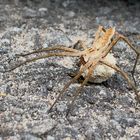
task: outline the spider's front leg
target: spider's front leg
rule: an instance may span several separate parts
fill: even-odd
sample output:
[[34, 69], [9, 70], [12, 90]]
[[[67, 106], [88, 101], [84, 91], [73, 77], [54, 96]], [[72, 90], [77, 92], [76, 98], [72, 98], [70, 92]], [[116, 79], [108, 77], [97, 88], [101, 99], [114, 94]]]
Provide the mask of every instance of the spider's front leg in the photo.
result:
[[75, 51], [75, 53], [80, 51], [72, 48], [69, 48], [63, 45], [57, 45], [55, 46], [46, 48], [42, 48], [28, 53], [24, 54], [19, 54], [16, 56], [28, 56], [28, 55], [40, 53], [45, 52], [58, 50], [59, 51], [69, 52], [74, 53]]
[[0, 71], [2, 73], [9, 72], [21, 66], [29, 63], [34, 62], [38, 60], [43, 59], [50, 57], [59, 56], [65, 56], [76, 57], [80, 56], [85, 52], [79, 51], [78, 53], [72, 52], [74, 53], [69, 52], [65, 52], [53, 53], [48, 53], [44, 55], [36, 57], [29, 59], [28, 59], [25, 61], [19, 64], [18, 64], [12, 68], [8, 70]]

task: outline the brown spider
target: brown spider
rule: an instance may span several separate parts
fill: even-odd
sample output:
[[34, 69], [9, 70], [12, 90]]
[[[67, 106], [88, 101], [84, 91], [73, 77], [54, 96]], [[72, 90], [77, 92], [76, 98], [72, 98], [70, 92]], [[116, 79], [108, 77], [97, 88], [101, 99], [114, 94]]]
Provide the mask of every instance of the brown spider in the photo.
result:
[[[20, 66], [30, 62], [36, 61], [37, 60], [46, 58], [54, 56], [63, 56], [78, 57], [80, 58], [81, 66], [79, 71], [73, 79], [68, 82], [58, 96], [55, 101], [52, 105], [50, 109], [51, 110], [56, 103], [59, 98], [62, 97], [67, 88], [74, 82], [78, 79], [79, 79], [82, 74], [86, 71], [87, 71], [87, 73], [84, 80], [81, 85], [77, 90], [71, 102], [69, 110], [71, 107], [76, 98], [80, 95], [80, 92], [83, 87], [89, 80], [92, 74], [96, 67], [96, 66], [100, 64], [105, 65], [113, 69], [117, 72], [121, 74], [128, 83], [133, 89], [136, 95], [137, 100], [140, 101], [140, 96], [139, 98], [138, 92], [136, 87], [125, 72], [123, 71], [116, 65], [111, 64], [105, 60], [106, 57], [111, 50], [114, 45], [120, 40], [122, 40], [127, 43], [129, 47], [133, 50], [134, 50], [137, 55], [137, 56], [132, 72], [132, 76], [134, 76], [136, 65], [140, 55], [140, 51], [134, 48], [131, 43], [127, 40], [127, 38], [120, 34], [116, 32], [114, 26], [113, 28], [105, 29], [101, 26], [100, 25], [95, 35], [95, 39], [91, 48], [89, 48], [84, 45], [83, 45], [81, 41], [78, 41], [78, 42], [83, 50], [79, 50], [72, 48], [68, 48], [64, 46], [61, 46], [61, 45], [53, 47], [40, 49], [26, 54], [21, 54], [18, 56], [27, 56], [33, 54], [37, 54], [43, 52], [47, 52], [49, 53], [45, 54], [40, 55], [42, 56], [37, 56], [33, 58], [29, 59], [28, 58], [25, 62], [21, 63], [18, 65], [7, 71], [9, 71], [13, 70]], [[61, 52], [49, 52], [47, 51], [53, 51], [55, 50], [59, 51]]]

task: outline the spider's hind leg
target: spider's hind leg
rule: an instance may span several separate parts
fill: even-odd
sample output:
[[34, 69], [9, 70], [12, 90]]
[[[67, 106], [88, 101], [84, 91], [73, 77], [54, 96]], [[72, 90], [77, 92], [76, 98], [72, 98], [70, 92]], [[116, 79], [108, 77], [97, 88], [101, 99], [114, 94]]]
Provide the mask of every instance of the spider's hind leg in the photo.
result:
[[82, 50], [86, 50], [87, 48], [87, 47], [83, 41], [82, 40], [78, 40], [73, 46], [74, 49], [78, 48], [78, 51], [81, 47]]
[[134, 75], [136, 67], [138, 60], [140, 57], [140, 50], [136, 49], [132, 44], [133, 43], [129, 43], [131, 42], [124, 36], [118, 33], [117, 34], [119, 35], [119, 39], [122, 39], [134, 52], [135, 50], [135, 52], [137, 55], [133, 68], [131, 73], [135, 84], [136, 86], [136, 81], [134, 77]]
[[57, 102], [63, 95], [67, 88], [81, 76], [83, 72], [83, 69], [79, 71], [77, 75], [73, 76], [75, 77], [73, 78], [65, 85], [63, 89], [58, 96], [52, 105], [49, 110], [49, 112], [51, 112], [53, 107], [54, 107]]
[[134, 81], [135, 85], [137, 85], [134, 75], [136, 66], [138, 61], [140, 58], [140, 54], [138, 54], [135, 61], [132, 71], [131, 70], [132, 77]]
[[109, 52], [112, 48], [115, 44], [116, 46], [116, 44], [119, 40], [123, 40], [126, 44], [127, 43], [128, 46], [137, 54], [137, 58], [136, 58], [131, 74], [132, 72], [132, 76], [135, 84], [136, 86], [136, 81], [134, 77], [135, 70], [138, 60], [140, 57], [140, 50], [138, 50], [131, 44], [127, 38], [117, 32], [116, 31], [116, 35], [119, 35], [115, 38], [117, 39], [114, 39], [106, 50], [105, 53], [106, 53], [104, 56], [104, 57], [108, 54], [106, 52]]
[[85, 79], [80, 86], [76, 91], [72, 100], [68, 108], [68, 110], [66, 114], [66, 116], [68, 116], [72, 109], [74, 102], [81, 93], [81, 91], [84, 86], [85, 85], [86, 85], [89, 80], [89, 78], [91, 77], [94, 67], [96, 66], [94, 65], [90, 67], [88, 71], [88, 73]]
[[87, 69], [92, 63], [93, 62], [88, 62], [82, 67], [84, 68], [81, 68], [76, 76], [65, 85], [63, 89], [58, 96], [55, 101], [50, 108], [48, 112], [51, 112], [53, 107], [54, 107], [58, 100], [62, 97], [64, 93], [70, 85], [71, 84], [74, 82], [81, 76], [85, 69]]
[[132, 88], [134, 90], [136, 97], [137, 101], [140, 102], [140, 97], [139, 92], [136, 87], [132, 82], [127, 74], [128, 73], [126, 73], [119, 68], [118, 66], [114, 65], [102, 60], [100, 60], [101, 63], [113, 69], [117, 72], [118, 72], [123, 76], [121, 77], [125, 77], [124, 78]]
[[64, 93], [68, 87], [80, 77], [83, 72], [84, 71], [79, 71], [79, 73], [71, 80], [65, 85], [63, 89], [58, 96], [50, 108], [48, 112], [51, 112], [53, 108], [57, 102], [64, 94]]

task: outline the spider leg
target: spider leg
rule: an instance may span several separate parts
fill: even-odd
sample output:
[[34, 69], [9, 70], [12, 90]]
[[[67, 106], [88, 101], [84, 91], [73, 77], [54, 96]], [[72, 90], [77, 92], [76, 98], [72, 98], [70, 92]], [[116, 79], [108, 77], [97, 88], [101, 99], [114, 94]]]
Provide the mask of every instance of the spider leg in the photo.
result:
[[45, 48], [40, 49], [24, 54], [18, 54], [18, 56], [25, 56], [37, 53], [45, 52], [48, 51], [59, 50], [67, 52], [76, 52], [74, 53], [79, 52], [78, 50], [71, 48], [64, 47], [63, 45], [57, 45], [57, 46]]
[[132, 44], [133, 43], [129, 43], [131, 42], [124, 36], [118, 33], [117, 34], [119, 35], [119, 39], [121, 39], [128, 44], [129, 47], [133, 49], [131, 50], [134, 50], [136, 54], [140, 54], [140, 51], [137, 50]]
[[99, 25], [98, 29], [95, 34], [95, 37], [94, 42], [97, 41], [98, 37], [99, 38], [102, 31], [104, 32], [105, 29], [103, 28], [104, 27]]
[[4, 93], [0, 92], [0, 96], [5, 97], [6, 95], [6, 93]]
[[53, 107], [54, 107], [57, 102], [63, 95], [67, 88], [80, 77], [83, 72], [81, 71], [79, 71], [77, 75], [65, 85], [63, 89], [58, 96], [50, 108], [48, 112], [51, 112]]
[[0, 72], [5, 73], [5, 72], [9, 72], [19, 67], [28, 63], [36, 61], [42, 59], [55, 56], [71, 56], [76, 57], [81, 56], [83, 52], [76, 53], [66, 52], [61, 52], [59, 53], [49, 53], [45, 55], [40, 56], [29, 59], [15, 66], [9, 70], [1, 71]]
[[102, 27], [104, 26], [99, 26], [98, 29], [95, 34], [95, 38], [92, 45], [93, 47], [94, 45], [94, 49], [97, 50], [96, 44], [98, 43], [98, 39], [103, 35], [101, 34], [106, 32], [106, 29]]
[[[125, 37], [119, 34], [118, 38], [117, 36], [116, 39], [113, 40], [109, 46], [109, 48], [108, 46], [106, 50], [105, 48], [105, 52], [109, 52], [112, 48], [115, 44], [116, 45], [117, 42], [122, 39], [122, 40], [126, 42], [131, 49], [132, 47], [132, 51], [133, 49], [137, 55], [140, 55], [140, 51], [135, 48]], [[105, 57], [107, 55], [106, 53]]]
[[84, 85], [86, 85], [88, 81], [92, 74], [93, 70], [93, 68], [96, 66], [94, 65], [90, 67], [87, 75], [85, 79], [81, 85], [76, 91], [75, 93], [77, 94], [74, 94], [74, 97], [71, 102], [68, 108], [68, 110], [66, 116], [68, 116], [68, 115], [71, 110], [73, 106], [73, 104], [76, 99], [81, 93], [81, 91]]
[[133, 79], [135, 83], [136, 86], [136, 81], [134, 77], [134, 74], [135, 70], [138, 60], [140, 57], [139, 53], [136, 58], [136, 60], [133, 67], [132, 74]]
[[66, 90], [70, 85], [71, 84], [74, 82], [81, 76], [85, 69], [86, 69], [93, 63], [91, 62], [87, 62], [80, 70], [76, 76], [65, 85], [63, 89], [58, 96], [52, 105], [49, 110], [50, 113], [52, 109], [59, 99], [59, 98], [63, 96], [63, 95]]
[[131, 87], [132, 87], [136, 95], [136, 97], [138, 101], [139, 103], [140, 101], [140, 99], [137, 88], [136, 87], [132, 82], [127, 74], [128, 73], [126, 73], [119, 68], [118, 66], [111, 64], [106, 61], [102, 60], [100, 60], [101, 63], [108, 66], [109, 67], [120, 73], [126, 80]]
[[133, 68], [132, 73], [131, 71], [132, 75], [132, 76], [135, 82], [136, 82], [134, 76], [136, 66], [140, 55], [140, 51], [135, 48], [129, 41], [127, 38], [122, 35], [120, 35], [120, 39], [121, 39], [128, 44], [129, 47], [133, 49], [131, 50], [134, 50], [137, 55]]
[[73, 48], [75, 49], [79, 44], [79, 47], [83, 49], [84, 50], [88, 49], [87, 48], [84, 42], [80, 40], [79, 40], [74, 44]]
[[115, 44], [116, 45], [117, 42], [122, 39], [123, 40], [127, 43], [130, 48], [132, 48], [132, 50], [134, 50], [137, 55], [136, 60], [133, 67], [132, 74], [132, 75], [134, 82], [136, 82], [134, 76], [136, 65], [139, 58], [140, 52], [140, 51], [135, 48], [125, 37], [119, 34], [118, 38], [117, 36], [116, 39], [113, 40], [109, 46], [110, 47], [107, 47], [102, 55], [103, 55], [104, 58], [112, 48]]

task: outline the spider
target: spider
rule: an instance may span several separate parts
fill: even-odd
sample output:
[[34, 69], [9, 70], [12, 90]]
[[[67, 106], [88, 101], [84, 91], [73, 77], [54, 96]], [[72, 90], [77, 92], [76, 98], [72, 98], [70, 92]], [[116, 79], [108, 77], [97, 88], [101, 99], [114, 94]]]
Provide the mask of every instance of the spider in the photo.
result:
[[[137, 63], [140, 55], [140, 51], [133, 47], [131, 43], [129, 42], [127, 38], [117, 32], [114, 27], [106, 29], [102, 26], [99, 26], [98, 29], [95, 34], [95, 38], [93, 43], [91, 47], [89, 48], [85, 46], [82, 42], [83, 41], [78, 41], [77, 44], [79, 43], [82, 50], [80, 50], [73, 48], [69, 48], [62, 45], [59, 45], [52, 47], [40, 49], [26, 54], [19, 54], [19, 56], [23, 56], [23, 57], [44, 52], [49, 52], [41, 55], [42, 56], [37, 56], [33, 58], [30, 58], [9, 70], [7, 70], [7, 72], [15, 69], [18, 67], [23, 65], [37, 60], [55, 56], [62, 56], [79, 57], [80, 59], [81, 65], [80, 69], [76, 75], [66, 84], [52, 105], [49, 110], [50, 112], [54, 106], [57, 102], [63, 95], [69, 86], [78, 79], [79, 79], [84, 72], [87, 71], [86, 75], [81, 85], [77, 90], [69, 106], [69, 112], [71, 109], [73, 104], [76, 99], [81, 93], [80, 91], [81, 91], [84, 85], [86, 85], [90, 78], [97, 65], [101, 65], [99, 64], [105, 65], [113, 69], [117, 72], [121, 74], [131, 87], [134, 91], [136, 95], [136, 99], [140, 102], [140, 97], [135, 84], [131, 81], [128, 75], [116, 65], [110, 63], [105, 60], [106, 57], [110, 52], [112, 48], [119, 40], [123, 40], [137, 55], [137, 56], [132, 72], [132, 76], [134, 80], [134, 74]], [[56, 51], [56, 50], [60, 52], [53, 52], [51, 51]]]

